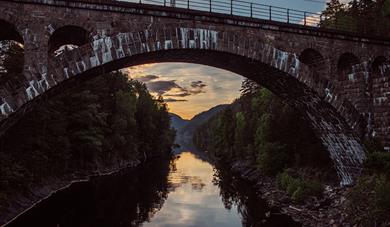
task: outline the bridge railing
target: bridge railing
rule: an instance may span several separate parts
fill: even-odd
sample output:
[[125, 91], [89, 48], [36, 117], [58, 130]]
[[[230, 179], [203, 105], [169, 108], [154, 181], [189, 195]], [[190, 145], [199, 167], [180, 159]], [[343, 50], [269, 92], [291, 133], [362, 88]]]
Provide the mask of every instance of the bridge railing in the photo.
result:
[[[124, 2], [130, 2], [144, 4], [158, 5], [162, 6], [194, 10], [232, 15], [266, 20], [286, 23], [289, 24], [297, 24], [312, 27], [322, 27], [330, 29], [339, 30], [354, 33], [374, 35], [381, 35], [381, 31], [373, 31], [368, 28], [364, 28], [356, 23], [358, 22], [350, 18], [339, 19], [339, 20], [332, 18], [326, 17], [319, 13], [297, 10], [274, 6], [238, 0], [118, 0]], [[390, 30], [390, 23], [384, 26]]]
[[125, 2], [131, 2], [143, 4], [148, 4], [187, 9], [203, 11], [217, 13], [261, 19], [273, 21], [317, 27], [324, 18], [322, 17], [320, 13], [316, 13], [291, 9], [268, 5], [237, 0], [229, 0], [225, 1], [221, 0], [119, 0]]

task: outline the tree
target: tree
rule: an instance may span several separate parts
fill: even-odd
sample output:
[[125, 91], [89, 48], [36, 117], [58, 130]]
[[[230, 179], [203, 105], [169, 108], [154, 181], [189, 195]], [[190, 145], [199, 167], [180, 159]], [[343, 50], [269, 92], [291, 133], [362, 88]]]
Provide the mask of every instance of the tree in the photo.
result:
[[346, 5], [341, 3], [337, 0], [331, 0], [327, 5], [326, 9], [322, 12], [323, 19], [320, 24], [321, 27], [329, 28], [346, 31], [373, 36], [373, 35], [380, 36], [390, 36], [389, 4], [389, 0], [353, 0]]

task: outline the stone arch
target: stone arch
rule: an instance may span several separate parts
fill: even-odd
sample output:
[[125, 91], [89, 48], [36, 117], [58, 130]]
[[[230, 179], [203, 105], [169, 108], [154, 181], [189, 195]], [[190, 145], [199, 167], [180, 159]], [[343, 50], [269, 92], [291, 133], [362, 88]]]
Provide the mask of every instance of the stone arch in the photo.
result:
[[309, 67], [316, 68], [323, 66], [325, 59], [322, 55], [321, 53], [316, 50], [311, 48], [307, 48], [302, 51], [299, 57], [299, 60], [303, 63], [309, 66]]
[[356, 65], [360, 63], [360, 59], [355, 55], [353, 53], [347, 52], [348, 53], [343, 53], [338, 59], [337, 65], [337, 69], [338, 79], [341, 80], [346, 80], [347, 78], [347, 76], [345, 75], [352, 73], [352, 66]]
[[4, 20], [0, 19], [0, 41], [3, 40], [12, 40], [22, 44], [24, 43], [23, 37], [20, 35], [15, 25], [8, 22]]
[[251, 39], [245, 40], [237, 39], [237, 33], [226, 31], [219, 32], [211, 29], [178, 27], [179, 28], [160, 28], [137, 32], [119, 33], [115, 35], [94, 40], [71, 51], [63, 53], [50, 59], [48, 76], [38, 81], [29, 81], [29, 86], [23, 90], [24, 101], [25, 105], [16, 107], [11, 94], [8, 99], [15, 112], [25, 109], [41, 97], [57, 92], [70, 81], [81, 78], [86, 79], [95, 75], [132, 65], [156, 62], [183, 62], [203, 64], [231, 71], [258, 82], [285, 100], [291, 105], [301, 111], [302, 115], [310, 124], [327, 149], [340, 177], [341, 184], [351, 184], [355, 175], [360, 171], [360, 167], [365, 157], [365, 151], [360, 142], [341, 115], [331, 105], [318, 95], [314, 90], [304, 83], [304, 75], [312, 73], [309, 66], [299, 61], [297, 54], [286, 52], [278, 49], [266, 42]]
[[316, 50], [312, 48], [306, 48], [301, 52], [299, 56], [299, 60], [304, 64], [308, 66], [312, 72], [306, 79], [305, 77], [306, 83], [306, 84], [310, 84], [308, 85], [315, 90], [323, 97], [327, 94], [325, 89], [329, 86], [329, 81], [327, 78], [326, 73], [328, 65], [326, 60], [319, 51]]
[[49, 39], [48, 48], [49, 54], [52, 54], [61, 47], [65, 45], [70, 45], [81, 46], [86, 44], [90, 42], [91, 38], [90, 34], [87, 30], [82, 27], [73, 25], [66, 25], [55, 30], [51, 35]]

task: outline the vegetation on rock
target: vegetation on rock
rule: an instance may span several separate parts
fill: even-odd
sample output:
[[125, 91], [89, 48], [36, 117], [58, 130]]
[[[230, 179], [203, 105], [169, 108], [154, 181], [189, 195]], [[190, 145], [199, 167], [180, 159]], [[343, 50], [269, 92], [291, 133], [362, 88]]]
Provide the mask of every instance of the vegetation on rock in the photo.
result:
[[357, 222], [365, 226], [388, 226], [390, 223], [390, 153], [386, 152], [382, 149], [377, 150], [373, 150], [369, 153], [365, 162], [365, 168], [363, 174], [358, 180], [356, 184], [350, 191], [348, 198], [348, 212]]
[[279, 174], [278, 173], [277, 180], [278, 184], [281, 189], [285, 190], [294, 201], [300, 202], [307, 198], [307, 197], [312, 196], [320, 197], [322, 195], [323, 189], [322, 185], [320, 182], [311, 180], [305, 180], [300, 177], [294, 177], [289, 174], [286, 170], [285, 171]]

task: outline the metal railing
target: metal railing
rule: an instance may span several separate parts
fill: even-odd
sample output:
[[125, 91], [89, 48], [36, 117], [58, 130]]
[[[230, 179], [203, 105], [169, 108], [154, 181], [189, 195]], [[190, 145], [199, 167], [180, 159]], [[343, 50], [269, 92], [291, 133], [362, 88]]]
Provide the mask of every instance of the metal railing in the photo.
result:
[[292, 24], [297, 24], [315, 27], [318, 27], [325, 18], [320, 13], [316, 13], [291, 9], [268, 5], [237, 0], [229, 0], [225, 1], [219, 0], [127, 0], [129, 1], [121, 0], [123, 2], [131, 2], [135, 3], [157, 5], [161, 6], [178, 8], [195, 10], [207, 12], [218, 13], [260, 19], [287, 23]]
[[319, 13], [297, 10], [274, 6], [238, 0], [160, 0], [118, 0], [118, 2], [130, 2], [142, 4], [158, 5], [160, 6], [177, 8], [224, 14], [265, 20], [285, 23], [302, 25], [312, 27], [321, 27], [354, 33], [376, 35], [382, 35], [380, 34], [376, 34], [371, 31], [367, 32], [367, 28], [362, 28], [362, 26], [357, 24], [356, 21], [348, 18], [338, 20], [333, 18], [326, 17]]

